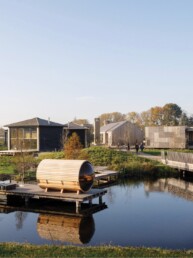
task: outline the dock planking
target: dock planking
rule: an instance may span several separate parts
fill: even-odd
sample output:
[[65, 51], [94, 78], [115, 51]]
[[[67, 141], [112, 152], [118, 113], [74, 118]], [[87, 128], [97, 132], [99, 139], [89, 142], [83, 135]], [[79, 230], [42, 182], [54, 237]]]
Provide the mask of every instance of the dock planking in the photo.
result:
[[112, 183], [116, 183], [119, 175], [119, 172], [115, 171], [109, 170], [105, 167], [98, 167], [96, 168], [95, 169], [95, 183], [96, 187], [106, 187], [111, 185]]
[[93, 188], [87, 192], [80, 192], [78, 195], [77, 192], [69, 191], [64, 191], [62, 192], [58, 190], [53, 190], [49, 189], [46, 191], [38, 186], [38, 184], [22, 184], [18, 185], [13, 182], [2, 184], [0, 188], [0, 203], [5, 204], [9, 202], [10, 198], [15, 199], [19, 197], [27, 206], [31, 199], [36, 200], [53, 200], [67, 202], [76, 203], [76, 214], [80, 214], [83, 204], [87, 201], [92, 211], [93, 199], [98, 198], [99, 200], [99, 204], [95, 205], [95, 209], [100, 209], [104, 204], [102, 200], [103, 195], [107, 193], [106, 187], [116, 182], [119, 174], [120, 173], [116, 171], [108, 170], [107, 167], [95, 167], [95, 184]]
[[89, 202], [90, 206], [92, 203], [93, 199], [98, 198], [99, 198], [99, 205], [103, 204], [102, 200], [102, 196], [107, 193], [107, 190], [95, 189], [91, 189], [89, 192], [83, 193], [78, 194], [74, 192], [65, 192], [61, 193], [60, 191], [55, 191], [51, 190], [46, 192], [42, 189], [36, 184], [24, 184], [24, 185], [14, 188], [16, 189], [8, 190], [0, 190], [0, 200], [4, 202], [7, 200], [8, 201], [10, 197], [19, 197], [25, 200], [26, 205], [30, 200], [31, 199], [42, 199], [59, 200], [65, 202], [74, 202], [76, 205], [76, 211], [78, 214], [81, 209], [81, 204], [84, 202]]

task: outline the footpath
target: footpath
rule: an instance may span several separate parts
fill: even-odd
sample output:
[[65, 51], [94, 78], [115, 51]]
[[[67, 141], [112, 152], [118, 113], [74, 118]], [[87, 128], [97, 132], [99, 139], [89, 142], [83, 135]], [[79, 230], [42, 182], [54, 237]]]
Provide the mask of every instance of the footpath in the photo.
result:
[[130, 148], [130, 152], [134, 153], [135, 154], [140, 157], [149, 159], [153, 160], [157, 160], [157, 161], [161, 162], [161, 155], [159, 155], [157, 156], [146, 153], [139, 150], [139, 151], [137, 154], [136, 151], [133, 147], [131, 150]]
[[160, 156], [156, 156], [142, 152], [139, 152], [135, 155], [138, 155], [140, 157], [147, 158], [152, 160], [156, 160], [161, 162], [161, 156], [159, 155]]

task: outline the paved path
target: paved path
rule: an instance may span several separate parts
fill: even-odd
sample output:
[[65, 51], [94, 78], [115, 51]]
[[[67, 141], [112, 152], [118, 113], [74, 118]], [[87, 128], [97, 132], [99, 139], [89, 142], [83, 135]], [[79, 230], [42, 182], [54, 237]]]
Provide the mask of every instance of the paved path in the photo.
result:
[[135, 149], [132, 149], [129, 151], [137, 155], [139, 157], [148, 158], [146, 159], [156, 160], [161, 162], [161, 155], [157, 156], [153, 155], [143, 152], [140, 151], [136, 154], [136, 153]]
[[142, 152], [138, 152], [137, 156], [138, 155], [140, 157], [147, 158], [152, 160], [156, 160], [161, 162], [161, 156], [156, 156]]

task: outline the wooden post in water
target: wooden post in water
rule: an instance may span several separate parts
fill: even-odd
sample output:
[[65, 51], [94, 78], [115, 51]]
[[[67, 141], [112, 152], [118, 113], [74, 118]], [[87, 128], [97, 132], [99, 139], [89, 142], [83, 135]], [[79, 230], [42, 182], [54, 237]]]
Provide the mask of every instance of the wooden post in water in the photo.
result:
[[80, 201], [76, 201], [76, 213], [78, 214], [80, 211], [81, 206], [81, 202]]

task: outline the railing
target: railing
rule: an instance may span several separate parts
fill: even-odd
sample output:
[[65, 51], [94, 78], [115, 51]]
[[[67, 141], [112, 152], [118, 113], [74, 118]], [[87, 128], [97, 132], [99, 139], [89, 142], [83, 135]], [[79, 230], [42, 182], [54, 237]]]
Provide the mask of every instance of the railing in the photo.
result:
[[165, 151], [165, 154], [163, 151], [162, 156], [162, 158], [164, 158], [168, 160], [180, 162], [186, 163], [193, 164], [193, 153], [185, 153], [179, 152]]
[[168, 165], [168, 166], [176, 168], [179, 170], [185, 171], [189, 171], [193, 172], [193, 153], [186, 153], [178, 152], [166, 151], [162, 151], [161, 155], [162, 161], [163, 163]]

